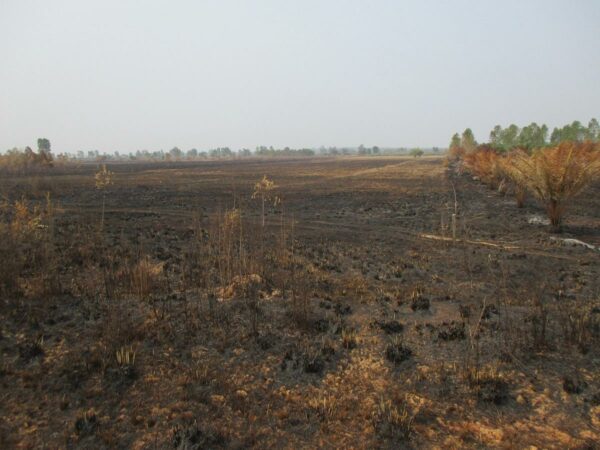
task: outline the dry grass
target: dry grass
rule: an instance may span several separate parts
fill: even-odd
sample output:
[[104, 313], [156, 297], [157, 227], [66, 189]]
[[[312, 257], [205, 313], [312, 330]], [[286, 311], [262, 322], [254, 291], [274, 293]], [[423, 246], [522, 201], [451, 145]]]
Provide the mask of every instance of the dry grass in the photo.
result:
[[[97, 233], [100, 193], [93, 187], [95, 165], [81, 176], [47, 179], [65, 207], [57, 207], [38, 196], [20, 197], [31, 186], [23, 179], [10, 180], [20, 191], [8, 189], [0, 221], [3, 288], [0, 306], [0, 445], [4, 448], [252, 448], [380, 448], [576, 446], [598, 437], [598, 359], [597, 256], [587, 250], [540, 246], [540, 233], [514, 223], [520, 211], [475, 187], [471, 179], [444, 170], [440, 159], [387, 158], [290, 161], [227, 163], [185, 168], [139, 166], [113, 167], [120, 180], [111, 192], [103, 233]], [[450, 246], [419, 237], [438, 224], [440, 209], [458, 202], [464, 238]], [[253, 185], [263, 172], [277, 173], [278, 193], [287, 200], [268, 211], [263, 228], [261, 204], [252, 201]], [[591, 195], [587, 211], [576, 204], [574, 211], [595, 225], [598, 201]], [[63, 289], [58, 291], [31, 288], [49, 274]], [[553, 279], [539, 295], [529, 288]], [[483, 240], [498, 245], [476, 246], [467, 243]], [[238, 185], [223, 181], [230, 172]]]
[[37, 153], [28, 147], [24, 150], [20, 150], [16, 149], [10, 150], [4, 154], [0, 154], [0, 172], [11, 173], [17, 173], [21, 174], [28, 173], [33, 173], [45, 171], [53, 166], [53, 159], [51, 154], [43, 151]]

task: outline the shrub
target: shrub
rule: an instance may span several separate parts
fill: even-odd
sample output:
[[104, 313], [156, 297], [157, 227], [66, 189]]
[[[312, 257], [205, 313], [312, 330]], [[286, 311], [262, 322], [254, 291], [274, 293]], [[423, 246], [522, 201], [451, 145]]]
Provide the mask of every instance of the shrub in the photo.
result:
[[465, 149], [459, 146], [454, 146], [449, 148], [447, 155], [447, 161], [451, 162], [460, 160], [464, 157], [465, 153]]
[[41, 275], [48, 277], [52, 266], [51, 253], [51, 241], [53, 206], [48, 196], [45, 205], [32, 205], [24, 198], [13, 203], [3, 202], [0, 206], [0, 268], [0, 292], [18, 292], [21, 277], [26, 274], [31, 278]]
[[411, 358], [413, 354], [412, 350], [404, 344], [401, 338], [396, 337], [396, 338], [391, 340], [391, 341], [386, 348], [386, 358], [391, 362], [395, 364], [399, 364]]
[[504, 177], [504, 173], [501, 164], [502, 157], [493, 149], [486, 146], [481, 146], [474, 152], [465, 154], [463, 158], [464, 164], [467, 170], [493, 189], [497, 189]]
[[42, 171], [53, 166], [53, 161], [52, 154], [47, 151], [41, 150], [37, 153], [33, 151], [30, 147], [26, 147], [23, 151], [15, 148], [6, 152], [6, 154], [0, 156], [0, 172], [21, 173], [29, 173]]
[[418, 148], [415, 148], [410, 150], [409, 154], [415, 158], [420, 157], [424, 155], [424, 151]]
[[159, 289], [162, 281], [163, 267], [163, 263], [156, 263], [146, 257], [139, 260], [137, 264], [132, 269], [130, 274], [131, 290], [138, 296], [140, 300], [147, 301], [155, 291]]
[[535, 150], [531, 156], [524, 152], [516, 152], [512, 158], [508, 173], [515, 184], [526, 186], [545, 207], [552, 227], [556, 231], [560, 230], [564, 214], [570, 200], [579, 193], [594, 179], [600, 176], [600, 152], [597, 144], [589, 142], [582, 143], [564, 142], [555, 147]]
[[381, 398], [379, 402], [375, 405], [375, 410], [372, 415], [373, 425], [380, 436], [397, 441], [408, 441], [413, 431], [413, 426], [414, 416], [409, 411], [405, 400], [398, 398], [398, 396], [392, 395], [392, 399], [388, 398]]
[[505, 177], [512, 182], [517, 208], [523, 208], [527, 194], [527, 186], [522, 178], [513, 175], [513, 170], [514, 159], [518, 157], [524, 151], [520, 150], [516, 150], [512, 152], [505, 158], [499, 159], [500, 167]]

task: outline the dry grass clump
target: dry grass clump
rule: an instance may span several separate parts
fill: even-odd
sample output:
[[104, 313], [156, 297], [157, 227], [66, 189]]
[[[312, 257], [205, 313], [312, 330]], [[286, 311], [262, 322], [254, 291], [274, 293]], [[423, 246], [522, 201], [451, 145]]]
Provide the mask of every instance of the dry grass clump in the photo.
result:
[[[2, 268], [0, 272], [0, 291], [14, 292], [23, 288], [39, 293], [44, 293], [55, 281], [50, 279], [56, 268], [53, 249], [53, 221], [54, 207], [48, 195], [45, 204], [31, 204], [24, 198], [13, 203], [5, 202], [0, 205], [0, 264]], [[42, 280], [42, 286], [29, 286], [20, 279], [26, 276], [31, 282], [36, 278]]]
[[357, 333], [355, 329], [351, 328], [343, 328], [341, 334], [342, 342], [342, 346], [346, 349], [350, 350], [355, 348], [358, 343]]
[[138, 261], [131, 271], [130, 276], [131, 288], [134, 294], [136, 294], [140, 300], [148, 301], [153, 292], [157, 291], [162, 281], [162, 277], [164, 264], [162, 263], [153, 262], [149, 257], [144, 257]]
[[395, 336], [389, 343], [386, 348], [385, 357], [391, 362], [397, 365], [409, 359], [413, 356], [413, 351], [409, 347], [405, 345], [401, 337]]
[[571, 199], [578, 194], [595, 179], [600, 176], [600, 153], [598, 145], [590, 142], [580, 143], [565, 142], [555, 147], [537, 150], [530, 156], [526, 153], [521, 151], [517, 152], [511, 157], [510, 164], [506, 165], [507, 172], [516, 185], [526, 186], [545, 207], [553, 229], [557, 231], [560, 229], [565, 211]]
[[372, 419], [376, 430], [381, 437], [388, 438], [395, 442], [409, 440], [413, 430], [413, 426], [414, 416], [409, 411], [404, 400], [396, 398], [392, 399], [386, 399], [382, 398], [375, 406], [375, 411], [373, 412]]
[[477, 396], [480, 401], [497, 405], [505, 405], [509, 399], [509, 385], [504, 376], [495, 366], [490, 366], [482, 369], [474, 368], [467, 372], [466, 380]]
[[581, 353], [586, 354], [592, 349], [600, 344], [600, 307], [591, 305], [583, 305], [573, 302], [563, 301], [560, 306], [559, 316], [564, 338], [567, 343], [574, 345], [578, 348]]

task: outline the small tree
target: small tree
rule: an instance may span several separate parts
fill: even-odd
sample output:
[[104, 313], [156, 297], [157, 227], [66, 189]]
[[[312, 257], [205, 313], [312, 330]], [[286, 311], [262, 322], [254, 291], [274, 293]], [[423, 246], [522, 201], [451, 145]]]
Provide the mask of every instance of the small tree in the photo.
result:
[[459, 134], [455, 133], [452, 137], [449, 147], [447, 159], [450, 161], [454, 160], [455, 161], [461, 159], [465, 152], [461, 145], [461, 139]]
[[594, 179], [600, 176], [600, 150], [597, 145], [590, 142], [583, 143], [565, 142], [555, 147], [537, 150], [530, 156], [524, 152], [517, 152], [512, 159], [511, 169], [507, 172], [517, 185], [521, 184], [527, 187], [544, 205], [554, 231], [560, 231], [564, 214], [570, 200], [579, 193]]
[[457, 133], [456, 133], [452, 136], [451, 141], [449, 147], [450, 149], [459, 148], [461, 145], [461, 139], [459, 134]]
[[114, 176], [113, 172], [107, 170], [106, 165], [102, 165], [101, 169], [95, 174], [95, 184], [96, 188], [102, 192], [102, 207], [101, 224], [100, 229], [103, 229], [105, 210], [105, 202], [106, 190], [109, 186], [113, 184], [113, 180]]
[[501, 169], [500, 162], [501, 158], [494, 149], [486, 145], [482, 145], [475, 151], [464, 155], [464, 164], [468, 171], [479, 178], [484, 183], [488, 185], [491, 189], [495, 189], [499, 187], [503, 178], [503, 174]]
[[[519, 176], [519, 173], [515, 173], [514, 163], [514, 159], [522, 156], [523, 150], [519, 149], [511, 152], [505, 158], [501, 158], [498, 160], [501, 171], [507, 180], [511, 180], [514, 187], [514, 192], [517, 208], [523, 208], [527, 194], [527, 186], [523, 177]], [[527, 154], [524, 155], [526, 158]]]
[[261, 180], [254, 185], [254, 191], [251, 198], [260, 198], [262, 206], [262, 226], [265, 227], [265, 205], [266, 201], [274, 200], [274, 204], [278, 204], [278, 197], [273, 195], [273, 192], [277, 187], [273, 181], [268, 179], [265, 174]]
[[467, 127], [462, 134], [461, 139], [461, 147], [468, 153], [475, 151], [477, 146], [477, 142], [471, 129]]
[[415, 149], [411, 149], [409, 154], [415, 158], [423, 156], [424, 152], [424, 151], [418, 148], [413, 148]]
[[45, 165], [51, 166], [53, 158], [51, 150], [51, 144], [49, 140], [45, 138], [38, 138], [37, 142], [38, 148], [38, 153], [40, 158], [43, 162], [44, 166]]

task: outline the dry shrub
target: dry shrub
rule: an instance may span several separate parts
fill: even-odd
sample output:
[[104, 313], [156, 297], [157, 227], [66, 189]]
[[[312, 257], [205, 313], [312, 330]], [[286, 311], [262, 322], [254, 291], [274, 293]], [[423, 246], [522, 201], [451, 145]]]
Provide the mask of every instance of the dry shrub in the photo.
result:
[[513, 186], [513, 190], [516, 202], [517, 208], [523, 208], [527, 194], [527, 186], [523, 179], [512, 175], [514, 159], [519, 157], [525, 151], [518, 149], [508, 154], [506, 158], [501, 158], [499, 161], [501, 169], [505, 177], [511, 181]]
[[598, 348], [600, 341], [600, 307], [593, 305], [583, 305], [578, 302], [564, 301], [560, 303], [559, 312], [560, 323], [563, 330], [563, 335], [567, 343], [575, 345], [584, 354], [594, 348]]
[[509, 399], [509, 385], [505, 375], [498, 371], [497, 366], [489, 366], [482, 369], [473, 369], [467, 373], [466, 380], [471, 388], [476, 394], [479, 400], [497, 405], [505, 405]]
[[362, 274], [356, 272], [347, 275], [344, 279], [344, 285], [345, 289], [341, 292], [344, 296], [347, 292], [353, 294], [354, 296], [362, 301], [365, 296], [369, 291], [367, 282], [365, 278]]
[[0, 268], [0, 291], [16, 292], [21, 283], [21, 278], [25, 276], [34, 281], [43, 281], [39, 289], [34, 289], [35, 292], [45, 293], [50, 285], [56, 284], [54, 269], [56, 269], [53, 258], [52, 243], [52, 229], [53, 207], [48, 195], [45, 205], [30, 205], [26, 199], [19, 200], [12, 203], [5, 202], [0, 207]]
[[392, 395], [386, 398], [382, 398], [376, 404], [372, 416], [373, 424], [377, 432], [381, 437], [391, 439], [394, 441], [408, 441], [413, 431], [414, 414], [409, 411], [406, 399], [396, 393], [391, 393]]
[[474, 152], [465, 154], [463, 158], [464, 164], [467, 170], [493, 189], [495, 189], [499, 187], [504, 177], [504, 174], [501, 163], [502, 157], [494, 150], [488, 147], [481, 146]]
[[454, 146], [456, 147], [452, 147], [448, 150], [447, 161], [451, 162], [461, 160], [464, 156], [466, 152], [464, 148], [459, 146]]
[[31, 148], [27, 147], [25, 150], [13, 149], [0, 156], [0, 172], [21, 173], [25, 173], [38, 172], [44, 170], [53, 166], [53, 161], [52, 154], [44, 151], [34, 152]]
[[3, 268], [0, 271], [0, 292], [14, 292], [17, 288], [18, 284], [18, 280], [24, 264], [24, 259], [19, 247], [16, 242], [12, 239], [12, 235], [10, 229], [7, 225], [0, 223], [0, 264]]
[[245, 271], [243, 250], [244, 250], [244, 241], [241, 210], [234, 208], [224, 212], [218, 216], [218, 221], [215, 225], [215, 229], [211, 235], [216, 237], [215, 247], [212, 255], [216, 260], [216, 266], [218, 270], [220, 283], [223, 287], [228, 284], [236, 273], [238, 274]]
[[259, 295], [259, 291], [263, 284], [262, 278], [256, 274], [251, 274], [247, 275], [238, 275], [234, 276], [230, 284], [226, 287], [217, 289], [217, 294], [221, 299], [226, 300], [238, 298], [254, 298]]
[[328, 421], [334, 418], [339, 406], [337, 398], [333, 395], [324, 394], [320, 397], [313, 397], [308, 400], [308, 404], [312, 411], [314, 411], [321, 421]]
[[162, 280], [163, 268], [164, 264], [160, 263], [152, 262], [149, 257], [144, 257], [132, 268], [130, 276], [132, 290], [141, 300], [148, 300], [153, 293], [160, 288]]
[[590, 142], [580, 143], [564, 142], [555, 147], [536, 150], [530, 157], [527, 153], [520, 151], [515, 153], [511, 159], [511, 163], [508, 169], [511, 179], [518, 185], [526, 186], [545, 207], [553, 229], [557, 231], [560, 229], [565, 211], [570, 200], [584, 189], [591, 181], [600, 176], [600, 151], [597, 144]]

